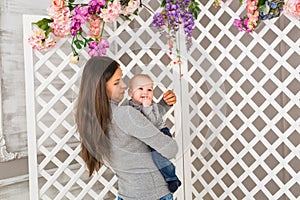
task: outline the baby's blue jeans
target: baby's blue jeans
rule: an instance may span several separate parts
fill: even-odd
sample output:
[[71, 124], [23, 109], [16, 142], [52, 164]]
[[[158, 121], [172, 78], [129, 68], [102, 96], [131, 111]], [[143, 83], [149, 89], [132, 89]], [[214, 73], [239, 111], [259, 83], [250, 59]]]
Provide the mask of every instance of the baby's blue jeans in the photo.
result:
[[[154, 149], [150, 147], [152, 155], [153, 160], [155, 164], [163, 176], [165, 180], [169, 185], [169, 188], [171, 192], [175, 192], [177, 189], [181, 184], [181, 183], [177, 176], [175, 171], [175, 167], [169, 160], [164, 157]], [[161, 132], [170, 137], [172, 137], [172, 136], [168, 128], [166, 127], [161, 129]], [[171, 189], [170, 184], [171, 183], [172, 185], [172, 183], [176, 185], [173, 185], [173, 186], [177, 185], [177, 187]], [[175, 181], [176, 183], [176, 184], [174, 183]]]
[[[163, 197], [159, 199], [161, 200], [173, 200], [173, 195], [171, 193], [166, 195]], [[119, 196], [117, 200], [124, 200], [120, 197]]]

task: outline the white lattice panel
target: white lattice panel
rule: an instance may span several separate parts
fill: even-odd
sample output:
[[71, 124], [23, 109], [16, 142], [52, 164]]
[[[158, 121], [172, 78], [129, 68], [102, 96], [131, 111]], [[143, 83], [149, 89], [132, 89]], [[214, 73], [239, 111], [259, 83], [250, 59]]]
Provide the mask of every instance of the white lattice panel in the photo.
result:
[[[187, 102], [186, 108], [190, 108], [186, 116], [189, 130], [185, 130], [184, 135], [190, 135], [184, 143], [186, 148], [185, 167], [186, 184], [185, 199], [285, 199], [298, 199], [300, 195], [300, 176], [299, 172], [300, 156], [299, 148], [300, 138], [300, 121], [299, 117], [300, 105], [300, 47], [300, 22], [288, 16], [282, 16], [278, 19], [263, 22], [253, 34], [240, 33], [232, 24], [234, 19], [245, 14], [243, 6], [239, 7], [239, 1], [226, 1], [225, 5], [220, 8], [213, 8], [213, 1], [201, 1], [202, 7], [194, 33], [194, 42], [189, 59], [192, 67], [188, 69], [186, 77], [188, 81]], [[212, 65], [202, 64], [206, 56], [192, 56], [200, 53], [202, 48], [211, 59]], [[191, 80], [193, 76], [199, 78], [195, 82]]]
[[[104, 167], [92, 178], [88, 178], [85, 166], [79, 154], [80, 150], [78, 134], [76, 133], [73, 119], [74, 103], [78, 89], [78, 81], [82, 68], [78, 67], [83, 64], [88, 56], [84, 51], [79, 65], [69, 64], [70, 50], [70, 39], [61, 39], [55, 48], [46, 52], [32, 51], [24, 41], [26, 64], [26, 79], [28, 131], [29, 145], [30, 195], [30, 199], [108, 199], [115, 196], [117, 192], [115, 184], [117, 179], [108, 169]], [[35, 21], [41, 18], [41, 16], [24, 16], [24, 35], [30, 35], [30, 24]]]
[[[300, 135], [300, 122], [299, 118], [300, 108], [300, 48], [300, 22], [288, 16], [282, 16], [271, 21], [264, 21], [252, 35], [238, 32], [232, 21], [244, 12], [243, 7], [239, 7], [238, 1], [227, 1], [222, 8], [213, 8], [213, 1], [201, 1], [201, 9], [193, 35], [193, 44], [188, 54], [182, 47], [183, 62], [181, 66], [172, 65], [168, 59], [168, 50], [166, 44], [166, 38], [150, 28], [153, 14], [146, 9], [141, 9], [139, 16], [129, 23], [119, 19], [114, 25], [107, 27], [106, 32], [111, 45], [108, 55], [120, 61], [126, 83], [135, 73], [148, 73], [156, 83], [155, 99], [160, 100], [162, 93], [167, 89], [174, 89], [179, 98], [177, 104], [166, 116], [168, 124], [180, 146], [180, 151], [175, 165], [179, 176], [184, 184], [175, 195], [176, 199], [196, 200], [205, 199], [296, 199], [300, 197], [300, 155], [299, 151]], [[79, 155], [78, 135], [74, 133], [73, 113], [73, 104], [76, 98], [81, 70], [88, 56], [85, 50], [80, 53], [81, 59], [77, 65], [69, 64], [70, 46], [70, 39], [62, 39], [55, 49], [45, 52], [32, 51], [30, 47], [25, 45], [28, 121], [30, 168], [32, 199], [114, 199], [117, 193], [116, 177], [107, 168], [102, 168], [98, 174], [89, 179], [83, 163]], [[30, 34], [30, 23], [42, 17], [26, 16], [24, 20], [24, 29], [25, 37]], [[149, 1], [149, 6], [154, 10], [158, 9], [161, 1]]]

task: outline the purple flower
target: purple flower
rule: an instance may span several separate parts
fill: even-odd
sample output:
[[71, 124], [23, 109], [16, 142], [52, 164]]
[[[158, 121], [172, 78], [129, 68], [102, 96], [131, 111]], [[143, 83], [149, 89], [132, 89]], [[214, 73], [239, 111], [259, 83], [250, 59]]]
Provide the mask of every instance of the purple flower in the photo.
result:
[[74, 11], [75, 15], [79, 15], [83, 17], [83, 18], [87, 18], [89, 16], [88, 9], [88, 8], [84, 6], [79, 5], [75, 7]]
[[108, 40], [107, 40], [103, 38], [101, 38], [98, 44], [98, 45], [100, 56], [102, 55], [106, 55], [106, 49], [109, 48], [109, 44]]
[[194, 28], [195, 23], [192, 15], [190, 11], [184, 10], [181, 16], [182, 20], [184, 24], [184, 30], [185, 34], [189, 39], [192, 35], [192, 32]]
[[237, 27], [240, 32], [244, 30], [244, 21], [241, 17], [240, 19], [235, 19], [233, 25]]
[[81, 25], [85, 23], [88, 17], [89, 17], [88, 8], [87, 8], [83, 6], [79, 5], [77, 6], [76, 6], [72, 15], [72, 19], [70, 27], [70, 31], [72, 36], [75, 36], [78, 32], [82, 30]]
[[187, 7], [188, 7], [191, 0], [184, 0], [183, 2], [186, 8]]
[[72, 36], [74, 36], [78, 33], [77, 32], [82, 30], [81, 25], [81, 23], [77, 21], [73, 21], [71, 22], [70, 31]]
[[106, 0], [90, 0], [88, 4], [89, 8], [88, 9], [88, 13], [92, 15], [96, 13], [98, 13], [99, 14], [101, 10], [101, 8], [103, 8], [105, 6], [106, 2]]
[[180, 10], [180, 6], [179, 2], [175, 2], [175, 4], [170, 3], [172, 2], [167, 1], [166, 6], [166, 13], [167, 21], [169, 26], [168, 28], [172, 31], [177, 32], [179, 28], [179, 24]]
[[89, 49], [90, 49], [88, 53], [91, 57], [96, 56], [101, 56], [106, 55], [106, 49], [109, 48], [109, 43], [106, 39], [102, 38], [100, 38], [99, 42], [95, 41], [92, 41], [88, 43], [89, 47]]
[[90, 51], [89, 49], [88, 53], [91, 57], [96, 56], [98, 55], [97, 48], [97, 42], [96, 41], [92, 41], [88, 43], [88, 44]]
[[72, 22], [76, 22], [80, 24], [84, 24], [86, 20], [86, 18], [81, 15], [75, 14], [77, 15], [73, 15], [72, 18]]
[[160, 13], [156, 13], [153, 18], [153, 22], [152, 23], [155, 28], [159, 29], [159, 30], [163, 28], [164, 25], [165, 27], [165, 23], [163, 15]]

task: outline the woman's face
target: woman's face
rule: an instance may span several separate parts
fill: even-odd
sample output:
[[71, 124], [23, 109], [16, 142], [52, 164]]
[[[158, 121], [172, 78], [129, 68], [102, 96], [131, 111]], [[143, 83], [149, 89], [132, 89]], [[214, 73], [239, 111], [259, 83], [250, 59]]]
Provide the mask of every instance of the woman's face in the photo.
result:
[[107, 81], [106, 86], [108, 98], [116, 102], [120, 102], [124, 97], [125, 91], [127, 86], [126, 85], [123, 81], [122, 78], [123, 75], [121, 70], [119, 66], [118, 68], [110, 79]]

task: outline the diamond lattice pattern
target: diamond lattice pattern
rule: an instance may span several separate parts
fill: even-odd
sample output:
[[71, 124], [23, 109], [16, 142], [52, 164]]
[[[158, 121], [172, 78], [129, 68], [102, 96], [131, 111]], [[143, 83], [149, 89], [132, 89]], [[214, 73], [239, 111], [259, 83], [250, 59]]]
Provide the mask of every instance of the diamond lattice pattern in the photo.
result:
[[[185, 166], [190, 166], [190, 169], [185, 169], [185, 175], [189, 177], [190, 188], [185, 191], [186, 199], [296, 199], [300, 197], [299, 159], [300, 125], [299, 115], [300, 107], [300, 75], [300, 36], [299, 32], [300, 23], [294, 19], [283, 15], [279, 19], [262, 23], [254, 34], [239, 33], [233, 25], [233, 19], [243, 15], [244, 7], [239, 7], [238, 1], [227, 1], [222, 8], [214, 9], [212, 1], [201, 1], [203, 7], [194, 34], [195, 44], [191, 50], [191, 55], [188, 59], [192, 66], [188, 71], [188, 76], [194, 80], [189, 80], [188, 94], [190, 107], [188, 117], [190, 130], [186, 130], [185, 134], [190, 136], [189, 141], [185, 142], [189, 160]], [[207, 53], [213, 65], [204, 64], [200, 57], [192, 56], [198, 55], [199, 51]], [[193, 76], [198, 78], [195, 82]]]
[[[136, 73], [148, 73], [155, 82], [155, 101], [159, 101], [166, 89], [173, 89], [178, 96], [178, 102], [166, 116], [167, 123], [181, 147], [175, 162], [179, 177], [185, 177], [183, 186], [175, 194], [175, 199], [295, 199], [300, 197], [300, 178], [299, 174], [300, 164], [299, 142], [300, 124], [299, 116], [300, 110], [300, 48], [300, 22], [287, 16], [283, 16], [271, 22], [263, 22], [257, 31], [251, 35], [238, 32], [232, 24], [234, 19], [243, 13], [243, 7], [239, 7], [238, 1], [227, 1], [222, 8], [213, 8], [213, 1], [201, 1], [201, 9], [193, 35], [193, 45], [188, 53], [182, 48], [182, 66], [175, 65], [168, 59], [169, 53], [165, 36], [151, 28], [152, 14], [148, 9], [142, 8], [139, 15], [130, 22], [125, 22], [121, 19], [106, 28], [105, 33], [111, 45], [107, 55], [117, 59], [122, 67], [125, 83]], [[80, 155], [79, 137], [75, 130], [73, 115], [82, 67], [88, 58], [87, 49], [80, 50], [80, 61], [77, 65], [69, 63], [71, 39], [60, 40], [54, 49], [46, 52], [33, 51], [34, 81], [34, 91], [27, 91], [27, 95], [34, 95], [34, 120], [37, 155], [28, 155], [37, 157], [37, 168], [31, 166], [38, 174], [38, 190], [40, 199], [115, 199], [117, 195], [117, 179], [108, 168], [102, 167], [99, 172], [90, 178]], [[150, 1], [144, 3], [154, 10], [159, 9], [160, 1]], [[29, 46], [25, 47], [25, 51], [32, 51]]]

